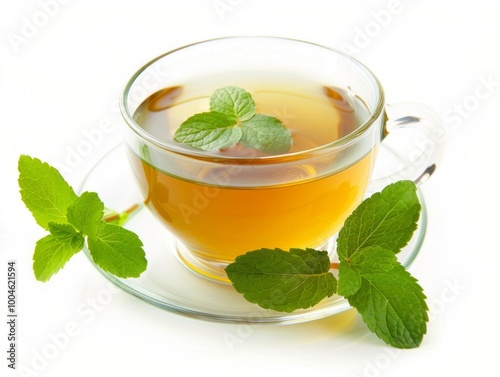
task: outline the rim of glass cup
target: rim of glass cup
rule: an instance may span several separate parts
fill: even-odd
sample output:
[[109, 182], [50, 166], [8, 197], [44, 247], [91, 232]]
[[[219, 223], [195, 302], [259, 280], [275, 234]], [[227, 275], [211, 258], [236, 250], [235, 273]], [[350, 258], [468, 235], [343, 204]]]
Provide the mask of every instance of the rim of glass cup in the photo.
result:
[[[135, 132], [140, 138], [156, 146], [174, 153], [205, 159], [216, 159], [217, 161], [252, 160], [277, 160], [282, 159], [285, 155], [287, 158], [294, 157], [299, 158], [306, 155], [320, 153], [326, 150], [329, 151], [343, 147], [355, 141], [366, 132], [380, 115], [384, 108], [384, 92], [380, 82], [371, 70], [358, 60], [347, 54], [341, 51], [315, 43], [302, 40], [282, 37], [264, 36], [234, 36], [209, 39], [185, 45], [169, 51], [151, 60], [145, 64], [130, 78], [125, 87], [119, 101], [120, 111], [125, 121], [131, 130]], [[285, 41], [317, 47], [331, 52], [344, 57], [364, 72], [377, 92], [377, 102], [374, 110], [367, 109], [371, 112], [366, 120], [358, 127], [350, 133], [337, 140], [312, 148], [295, 152], [282, 154], [256, 157], [210, 155], [205, 151], [201, 151], [184, 148], [179, 144], [167, 142], [157, 138], [145, 131], [134, 119], [128, 108], [128, 95], [131, 88], [137, 78], [147, 69], [157, 61], [177, 52], [194, 46], [227, 40], [235, 40], [233, 39], [250, 40], [266, 40]]]

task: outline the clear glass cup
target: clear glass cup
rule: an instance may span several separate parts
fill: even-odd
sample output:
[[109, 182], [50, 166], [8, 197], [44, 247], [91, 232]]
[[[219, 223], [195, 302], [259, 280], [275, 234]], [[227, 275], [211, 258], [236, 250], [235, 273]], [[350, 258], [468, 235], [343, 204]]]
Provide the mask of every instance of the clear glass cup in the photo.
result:
[[[367, 194], [399, 179], [410, 179], [420, 184], [434, 172], [442, 154], [444, 133], [439, 117], [425, 105], [410, 103], [386, 105], [381, 84], [369, 69], [352, 57], [332, 49], [302, 41], [270, 37], [230, 37], [200, 42], [171, 51], [146, 64], [128, 82], [121, 101], [121, 112], [126, 123], [125, 138], [130, 162], [147, 206], [175, 240], [169, 243], [182, 262], [194, 271], [206, 277], [226, 281], [224, 267], [245, 252], [262, 248], [320, 248], [334, 252], [333, 238], [347, 217]], [[226, 86], [244, 86], [249, 77], [274, 78], [277, 74], [290, 80], [306, 80], [340, 90], [348, 100], [362, 104], [362, 108], [351, 108], [360, 119], [358, 126], [336, 140], [302, 150], [279, 155], [229, 156], [208, 153], [183, 146], [170, 137], [148, 132], [141, 125], [136, 113], [141, 104], [150, 96], [168, 88], [183, 88], [187, 97], [207, 99], [214, 90]], [[380, 142], [391, 144], [390, 150], [398, 154], [400, 163], [388, 172], [377, 172], [376, 179], [373, 173]], [[197, 86], [189, 83], [203, 83]]]

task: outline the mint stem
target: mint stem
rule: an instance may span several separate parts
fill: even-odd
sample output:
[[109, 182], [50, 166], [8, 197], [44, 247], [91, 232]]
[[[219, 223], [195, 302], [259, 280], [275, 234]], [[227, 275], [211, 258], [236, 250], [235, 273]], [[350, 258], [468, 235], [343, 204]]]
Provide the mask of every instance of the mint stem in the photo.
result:
[[136, 203], [134, 204], [125, 210], [120, 214], [116, 214], [103, 218], [103, 221], [108, 222], [109, 222], [120, 219], [120, 216], [124, 213], [130, 214], [137, 210], [139, 208], [139, 204]]
[[339, 263], [333, 262], [330, 264], [330, 269], [338, 269], [339, 267]]

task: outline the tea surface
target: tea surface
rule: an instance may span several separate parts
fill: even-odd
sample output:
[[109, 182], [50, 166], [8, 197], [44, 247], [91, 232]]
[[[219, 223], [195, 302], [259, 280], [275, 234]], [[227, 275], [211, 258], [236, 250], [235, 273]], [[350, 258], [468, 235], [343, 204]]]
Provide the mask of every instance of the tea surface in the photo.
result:
[[[246, 163], [240, 160], [237, 164], [222, 164], [216, 168], [205, 170], [193, 177], [178, 177], [167, 171], [157, 169], [129, 150], [134, 171], [140, 183], [146, 203], [163, 221], [169, 230], [177, 237], [197, 256], [204, 259], [231, 262], [237, 256], [249, 251], [261, 248], [319, 247], [339, 230], [345, 219], [362, 200], [369, 178], [374, 151], [337, 171], [334, 159], [326, 160], [319, 163], [295, 162], [293, 155], [288, 159], [287, 154], [282, 156], [281, 163], [273, 167], [261, 168], [257, 162], [253, 173], [244, 172], [244, 178], [250, 184], [241, 185], [235, 184], [243, 175], [237, 165]], [[285, 90], [261, 83], [262, 87], [244, 88], [251, 93], [256, 105], [257, 112], [278, 117], [292, 133], [293, 145], [289, 153], [307, 150], [335, 141], [356, 129], [365, 115], [364, 106], [341, 90], [318, 85], [292, 90]], [[189, 98], [186, 93], [197, 93], [188, 86], [162, 89], [150, 97], [138, 108], [134, 118], [143, 128], [157, 138], [171, 141], [176, 128], [191, 115], [208, 110], [208, 94]], [[209, 153], [216, 156], [257, 157], [266, 155], [262, 152], [237, 145], [226, 149]], [[318, 176], [319, 164], [330, 165], [330, 174]], [[261, 184], [271, 174], [279, 183], [271, 185]], [[218, 184], [206, 184], [209, 177]]]

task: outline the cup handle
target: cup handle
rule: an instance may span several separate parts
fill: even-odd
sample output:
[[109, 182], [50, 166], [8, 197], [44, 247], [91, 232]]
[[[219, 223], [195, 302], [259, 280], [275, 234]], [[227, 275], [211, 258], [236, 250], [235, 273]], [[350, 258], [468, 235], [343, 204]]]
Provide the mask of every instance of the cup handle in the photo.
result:
[[383, 131], [382, 148], [394, 160], [389, 170], [378, 172], [380, 176], [372, 178], [372, 185], [379, 189], [399, 180], [412, 180], [418, 186], [425, 182], [435, 171], [442, 158], [446, 136], [446, 132], [439, 115], [426, 105], [410, 102], [403, 102], [390, 105], [386, 105], [386, 123]]

